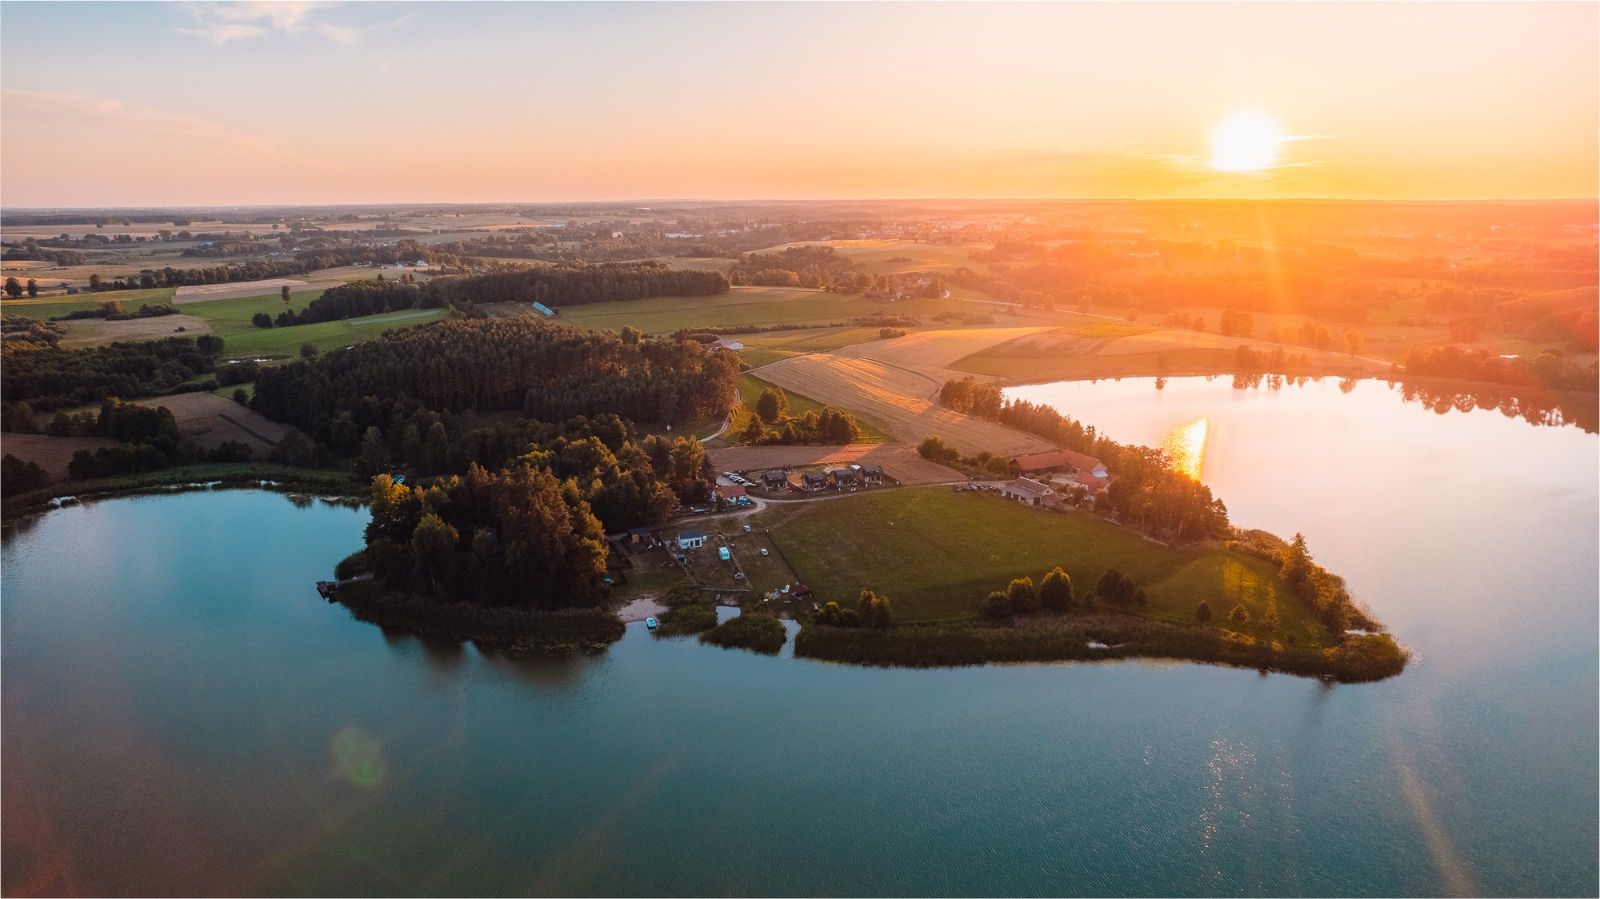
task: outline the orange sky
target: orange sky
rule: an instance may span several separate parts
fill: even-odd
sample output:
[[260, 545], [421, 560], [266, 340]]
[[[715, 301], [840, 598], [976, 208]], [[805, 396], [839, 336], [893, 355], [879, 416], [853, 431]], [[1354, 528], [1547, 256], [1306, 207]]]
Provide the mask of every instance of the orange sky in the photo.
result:
[[[470, 201], [671, 198], [1006, 197], [1179, 197], [1536, 198], [1597, 195], [1600, 7], [1594, 4], [646, 4], [6, 4], [0, 10], [0, 199], [6, 206]], [[1211, 128], [1241, 109], [1265, 113], [1289, 136], [1273, 169], [1218, 173], [1207, 164]]]

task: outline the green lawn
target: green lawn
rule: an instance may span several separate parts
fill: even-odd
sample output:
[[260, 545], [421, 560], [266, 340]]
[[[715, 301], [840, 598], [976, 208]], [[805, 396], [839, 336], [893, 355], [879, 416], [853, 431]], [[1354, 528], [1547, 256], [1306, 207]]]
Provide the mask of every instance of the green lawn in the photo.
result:
[[1087, 591], [1107, 568], [1118, 568], [1145, 588], [1149, 597], [1148, 615], [1177, 622], [1191, 622], [1197, 601], [1207, 599], [1219, 624], [1237, 601], [1250, 608], [1253, 622], [1244, 631], [1263, 635], [1256, 627], [1270, 603], [1276, 603], [1282, 620], [1279, 636], [1292, 632], [1311, 645], [1327, 643], [1327, 632], [1285, 589], [1272, 564], [1250, 555], [1213, 549], [1172, 550], [1089, 514], [1055, 514], [1031, 509], [998, 497], [930, 487], [875, 491], [771, 513], [787, 520], [772, 524], [772, 536], [803, 581], [817, 591], [818, 600], [850, 600], [865, 587], [889, 595], [902, 622], [976, 615], [981, 597], [1018, 576], [1030, 576], [1037, 584], [1048, 569], [1059, 564], [1072, 576], [1076, 593]]
[[444, 318], [444, 310], [404, 310], [360, 318], [280, 328], [259, 328], [251, 323], [251, 317], [260, 311], [274, 317], [285, 309], [302, 310], [308, 303], [321, 295], [321, 290], [292, 292], [290, 303], [285, 305], [278, 294], [185, 304], [179, 308], [184, 312], [205, 319], [216, 334], [224, 337], [226, 355], [230, 357], [258, 357], [295, 355], [303, 344], [311, 343], [324, 352], [377, 336], [387, 328], [412, 326]]
[[[741, 375], [738, 385], [741, 406], [733, 411], [727, 435], [730, 443], [734, 442], [737, 435], [746, 425], [762, 392], [775, 385], [748, 373]], [[789, 412], [792, 417], [799, 417], [810, 411], [820, 412], [824, 405], [808, 396], [785, 390], [789, 404]], [[858, 442], [876, 443], [888, 440], [888, 436], [882, 429], [858, 415], [857, 420], [862, 432]]]
[[[667, 333], [684, 328], [763, 326], [791, 323], [801, 324], [843, 322], [878, 312], [928, 316], [943, 311], [970, 311], [971, 304], [951, 300], [917, 299], [890, 304], [875, 302], [859, 297], [808, 289], [737, 287], [722, 295], [706, 297], [665, 297], [561, 307], [560, 320], [596, 329], [618, 330], [629, 325], [650, 333]], [[734, 336], [729, 339], [742, 341], [759, 335]]]

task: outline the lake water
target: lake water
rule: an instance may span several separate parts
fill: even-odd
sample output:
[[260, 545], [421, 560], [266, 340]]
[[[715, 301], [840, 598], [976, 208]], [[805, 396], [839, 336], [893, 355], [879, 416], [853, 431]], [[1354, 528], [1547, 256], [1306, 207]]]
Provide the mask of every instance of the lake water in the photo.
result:
[[1121, 439], [1156, 442], [1205, 419], [1201, 472], [1243, 525], [1307, 534], [1312, 550], [1417, 653], [1407, 673], [1380, 684], [1327, 687], [1311, 680], [1184, 664], [1047, 665], [928, 671], [860, 669], [654, 639], [637, 624], [603, 656], [526, 662], [385, 633], [318, 599], [311, 584], [359, 544], [364, 513], [260, 492], [214, 492], [122, 499], [51, 512], [3, 548], [4, 889], [8, 893], [1132, 894], [1441, 893], [1595, 894], [1597, 887], [1597, 437], [1572, 429], [1536, 428], [1486, 411], [1439, 416], [1374, 384], [1232, 391], [1225, 380], [1173, 379], [1158, 393], [1148, 380], [1020, 388]]

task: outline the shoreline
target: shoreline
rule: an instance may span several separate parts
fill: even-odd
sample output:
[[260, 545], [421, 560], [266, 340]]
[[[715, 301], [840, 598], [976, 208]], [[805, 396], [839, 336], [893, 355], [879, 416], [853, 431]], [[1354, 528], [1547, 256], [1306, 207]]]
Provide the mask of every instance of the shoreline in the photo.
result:
[[180, 466], [138, 474], [99, 479], [58, 481], [34, 491], [5, 499], [0, 505], [0, 521], [7, 525], [35, 515], [83, 502], [131, 496], [154, 495], [220, 489], [257, 489], [289, 494], [302, 493], [325, 499], [365, 500], [367, 489], [345, 472], [328, 469], [303, 469], [269, 463], [207, 463], [198, 465]]

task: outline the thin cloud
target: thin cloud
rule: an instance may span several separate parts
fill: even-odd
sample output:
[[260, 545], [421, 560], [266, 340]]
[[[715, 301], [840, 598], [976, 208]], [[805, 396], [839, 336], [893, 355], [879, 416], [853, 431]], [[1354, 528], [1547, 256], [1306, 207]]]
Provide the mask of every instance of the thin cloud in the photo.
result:
[[361, 25], [330, 21], [326, 13], [343, 5], [335, 2], [244, 0], [241, 2], [193, 2], [184, 5], [193, 20], [193, 25], [176, 28], [178, 33], [220, 44], [278, 34], [293, 36], [314, 35], [339, 44], [355, 44], [366, 31], [395, 28], [416, 17], [413, 11], [385, 23]]
[[172, 114], [153, 109], [132, 107], [119, 101], [68, 91], [40, 91], [6, 88], [0, 91], [8, 121], [35, 114], [47, 121], [60, 122], [64, 117], [93, 126], [96, 131], [120, 129], [158, 135], [165, 138], [209, 141], [228, 145], [254, 154], [304, 160], [313, 159], [306, 154], [278, 147], [252, 135], [236, 131], [220, 123], [200, 118]]

